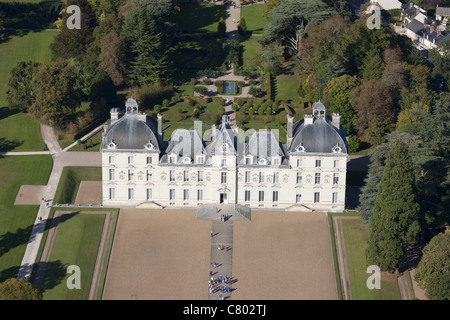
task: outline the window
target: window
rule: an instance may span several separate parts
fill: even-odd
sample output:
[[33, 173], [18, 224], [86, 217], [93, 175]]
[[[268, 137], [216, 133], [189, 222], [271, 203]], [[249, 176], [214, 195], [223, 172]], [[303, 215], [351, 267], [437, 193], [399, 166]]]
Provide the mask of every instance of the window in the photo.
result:
[[174, 156], [170, 156], [169, 159], [169, 163], [175, 163], [175, 157]]
[[128, 164], [133, 164], [134, 161], [133, 156], [128, 156]]
[[188, 182], [189, 180], [189, 174], [188, 170], [184, 170], [183, 174], [183, 178], [184, 182]]
[[316, 160], [315, 163], [315, 167], [321, 167], [321, 160]]
[[203, 164], [204, 162], [204, 157], [203, 156], [199, 156], [197, 159], [198, 164]]
[[169, 192], [169, 199], [171, 200], [175, 200], [175, 189], [170, 189]]
[[169, 181], [173, 181], [171, 182], [175, 181], [175, 172], [174, 170], [170, 170], [169, 175]]
[[315, 173], [315, 184], [320, 184], [320, 173]]
[[183, 200], [189, 200], [189, 189], [184, 189], [183, 192]]
[[301, 159], [297, 159], [297, 167], [301, 167], [302, 166], [302, 162]]
[[226, 159], [222, 159], [221, 162], [221, 166], [224, 167], [226, 166]]
[[245, 197], [245, 201], [247, 202], [250, 201], [250, 190], [245, 190], [244, 193]]
[[339, 166], [339, 160], [334, 160], [334, 168], [338, 168]]
[[338, 192], [333, 192], [332, 197], [332, 203], [337, 203], [338, 201]]
[[132, 180], [134, 175], [134, 171], [132, 170], [128, 170], [128, 181]]
[[152, 164], [152, 157], [148, 156], [146, 158], [146, 163], [148, 164]]
[[147, 200], [151, 200], [152, 198], [152, 190], [151, 188], [147, 188], [146, 193], [146, 198]]
[[264, 191], [259, 191], [259, 201], [262, 202], [264, 201]]
[[280, 159], [276, 158], [273, 160], [273, 164], [275, 165], [279, 165], [279, 160]]
[[115, 170], [113, 169], [109, 169], [109, 180], [114, 180], [115, 178]]
[[128, 200], [130, 200], [134, 199], [134, 188], [129, 188], [128, 191]]
[[247, 157], [245, 160], [246, 165], [247, 165], [251, 164], [251, 160], [250, 157]]
[[299, 190], [297, 190], [296, 197], [296, 203], [300, 203], [301, 201], [301, 194]]
[[264, 172], [259, 172], [259, 183], [263, 183], [264, 181]]
[[203, 171], [198, 171], [198, 180], [199, 182], [203, 182], [204, 181], [203, 178]]
[[115, 160], [114, 156], [109, 156], [109, 162], [110, 164], [114, 163]]
[[221, 172], [221, 183], [227, 183], [227, 173], [225, 172]]
[[245, 174], [245, 182], [248, 183], [250, 182], [250, 171], [246, 171]]
[[320, 192], [314, 192], [314, 203], [318, 203], [320, 200]]
[[297, 184], [301, 184], [302, 182], [302, 174], [301, 172], [297, 172], [296, 181]]
[[202, 189], [198, 189], [197, 192], [197, 200], [201, 201], [202, 199], [203, 201], [203, 191]]
[[278, 202], [278, 191], [273, 191], [273, 202]]
[[279, 172], [274, 172], [273, 179], [273, 183], [279, 183]]
[[150, 181], [152, 178], [152, 170], [147, 170], [146, 173], [146, 177], [147, 181]]
[[334, 173], [333, 176], [333, 184], [339, 184], [339, 173]]
[[109, 188], [109, 199], [114, 199], [115, 197], [115, 188]]

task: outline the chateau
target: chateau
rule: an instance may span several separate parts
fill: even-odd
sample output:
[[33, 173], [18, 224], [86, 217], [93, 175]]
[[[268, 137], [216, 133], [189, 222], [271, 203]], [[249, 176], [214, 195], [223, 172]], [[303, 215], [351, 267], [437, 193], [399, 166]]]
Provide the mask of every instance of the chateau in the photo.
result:
[[320, 101], [313, 104], [313, 113], [296, 122], [292, 116], [287, 115], [287, 144], [282, 144], [272, 130], [242, 130], [229, 124], [227, 115], [223, 115], [221, 125], [209, 127], [202, 133], [204, 126], [200, 121], [196, 122], [193, 129], [176, 129], [168, 142], [163, 140], [162, 114], [155, 119], [139, 111], [137, 100], [128, 99], [124, 115], [119, 115], [118, 109], [112, 109], [110, 124], [105, 125], [101, 147], [102, 159], [102, 202], [104, 206], [128, 206], [149, 208], [184, 207], [193, 208], [203, 204], [234, 203], [258, 209], [277, 209], [308, 211], [323, 211], [342, 212], [345, 207], [346, 168], [348, 149], [345, 130], [340, 127], [340, 114], [332, 114], [332, 120], [325, 117], [326, 106]]

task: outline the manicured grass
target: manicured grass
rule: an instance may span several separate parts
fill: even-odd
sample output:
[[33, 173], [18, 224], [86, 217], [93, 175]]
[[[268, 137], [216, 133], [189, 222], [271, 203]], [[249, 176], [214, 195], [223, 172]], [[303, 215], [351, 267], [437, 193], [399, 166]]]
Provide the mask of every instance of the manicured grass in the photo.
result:
[[401, 300], [401, 297], [397, 281], [397, 275], [385, 272], [381, 273], [381, 289], [373, 289], [371, 290], [367, 288], [366, 282], [370, 274], [366, 273], [368, 265], [366, 264], [365, 250], [370, 230], [368, 226], [363, 225], [359, 219], [342, 220], [342, 224], [345, 244], [349, 277], [352, 299], [355, 300]]
[[299, 100], [299, 95], [297, 91], [299, 83], [295, 76], [289, 75], [279, 75], [276, 79], [276, 98], [284, 100], [290, 100], [296, 104]]
[[102, 174], [101, 167], [64, 167], [58, 185], [53, 202], [53, 203], [66, 204], [71, 204], [75, 202], [76, 197], [79, 187], [80, 181], [102, 181]]
[[174, 59], [175, 66], [183, 68], [196, 69], [216, 68], [221, 66], [223, 64], [225, 57], [225, 53], [223, 49], [223, 41], [224, 40], [212, 37], [194, 37], [196, 38], [184, 39], [180, 42], [176, 53]]
[[180, 3], [180, 11], [176, 14], [174, 18], [174, 22], [178, 25], [183, 32], [188, 32], [209, 31], [216, 32], [217, 30], [218, 23], [221, 17], [225, 20], [226, 16], [226, 10], [225, 6], [220, 6], [215, 4], [207, 3]]
[[[104, 223], [105, 218], [105, 214], [83, 214], [71, 213], [68, 218], [64, 213], [59, 224], [51, 252], [43, 285], [43, 297], [47, 300], [87, 300], [89, 295], [89, 291], [91, 284]], [[80, 267], [80, 276], [81, 289], [70, 289], [67, 288], [67, 281], [71, 274], [66, 274], [67, 267], [73, 265]]]
[[258, 68], [257, 63], [260, 59], [261, 50], [262, 50], [261, 46], [258, 41], [260, 37], [252, 36], [245, 39], [242, 39], [241, 44], [243, 48], [242, 53], [242, 59], [243, 67], [244, 69], [249, 68]]
[[244, 16], [247, 27], [247, 31], [254, 33], [262, 33], [266, 22], [262, 16], [261, 13], [264, 8], [267, 4], [254, 4], [250, 5], [242, 6], [240, 10], [241, 20]]
[[51, 61], [51, 54], [49, 47], [57, 33], [54, 31], [47, 31], [35, 32], [31, 31], [23, 36], [14, 36], [9, 40], [0, 44], [0, 107], [7, 106], [6, 95], [10, 73], [13, 67], [20, 61], [32, 59], [39, 62]]
[[28, 114], [20, 113], [13, 113], [6, 107], [0, 109], [0, 151], [5, 152], [12, 151], [16, 152], [23, 151], [42, 151], [45, 145], [40, 134], [40, 124]]
[[38, 211], [38, 206], [26, 205], [14, 206], [14, 202], [21, 185], [46, 185], [52, 168], [52, 157], [47, 155], [37, 156], [8, 156], [0, 159], [0, 283], [11, 277], [16, 277], [28, 242], [32, 227]]

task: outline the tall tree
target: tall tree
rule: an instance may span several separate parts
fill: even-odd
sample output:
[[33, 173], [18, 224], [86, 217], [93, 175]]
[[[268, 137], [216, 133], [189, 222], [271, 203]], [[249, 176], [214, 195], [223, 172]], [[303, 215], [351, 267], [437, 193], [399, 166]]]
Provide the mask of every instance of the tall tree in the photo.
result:
[[365, 137], [367, 141], [373, 144], [379, 144], [385, 140], [385, 135], [393, 129], [395, 122], [396, 111], [394, 108], [394, 102], [390, 89], [381, 81], [371, 80], [364, 83], [352, 91], [352, 98], [355, 102], [353, 107], [357, 114], [357, 120], [355, 123], [355, 127], [361, 137]]
[[371, 227], [368, 245], [366, 249], [366, 258], [369, 265], [378, 265], [382, 271], [386, 271], [395, 267], [400, 267], [405, 258], [405, 251], [408, 246], [417, 244], [419, 240], [421, 229], [419, 221], [420, 215], [420, 208], [416, 200], [415, 177], [414, 178], [413, 165], [406, 144], [399, 138], [389, 152], [387, 157], [382, 179], [379, 185], [377, 195], [371, 215]]
[[132, 56], [129, 69], [129, 78], [132, 83], [140, 85], [158, 81], [167, 81], [170, 77], [170, 64], [169, 53], [170, 51], [169, 40], [164, 32], [163, 24], [161, 18], [153, 13], [151, 9], [141, 5], [126, 14], [124, 25], [124, 33], [128, 41]]
[[8, 83], [9, 87], [7, 93], [7, 99], [9, 108], [13, 109], [17, 109], [25, 113], [34, 101], [34, 93], [32, 85], [32, 81], [33, 75], [40, 64], [37, 62], [30, 60], [27, 61], [20, 61], [11, 71], [11, 75]]
[[265, 26], [265, 30], [261, 40], [264, 45], [268, 45], [277, 42], [284, 46], [290, 48], [296, 57], [300, 57], [300, 48], [302, 39], [310, 24], [314, 22], [319, 22], [337, 13], [334, 10], [320, 0], [284, 0], [275, 8], [269, 14], [269, 23]]
[[127, 77], [127, 69], [126, 44], [126, 40], [115, 31], [113, 30], [103, 37], [101, 41], [101, 52], [99, 57], [102, 68], [106, 71], [112, 80], [115, 86], [119, 86], [125, 84]]
[[44, 63], [39, 67], [33, 80], [32, 85], [35, 91], [35, 101], [29, 109], [29, 112], [42, 123], [50, 125], [54, 127], [62, 128], [65, 124], [73, 115], [77, 107], [81, 106], [81, 94], [76, 88], [76, 79], [77, 81], [76, 69], [67, 62], [59, 60], [53, 64]]

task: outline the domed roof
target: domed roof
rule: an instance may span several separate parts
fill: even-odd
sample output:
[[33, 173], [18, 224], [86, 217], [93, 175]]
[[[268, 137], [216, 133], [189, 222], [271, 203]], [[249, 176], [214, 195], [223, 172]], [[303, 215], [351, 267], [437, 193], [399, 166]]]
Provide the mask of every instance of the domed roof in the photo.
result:
[[145, 114], [127, 113], [116, 122], [110, 125], [104, 134], [101, 149], [132, 150], [145, 150], [149, 151], [154, 150], [159, 150], [159, 145], [154, 130], [155, 125]]
[[297, 128], [289, 151], [292, 152], [321, 153], [347, 153], [347, 143], [340, 130], [333, 126], [329, 121], [324, 118], [320, 119], [314, 119], [311, 124], [307, 124], [303, 121]]

